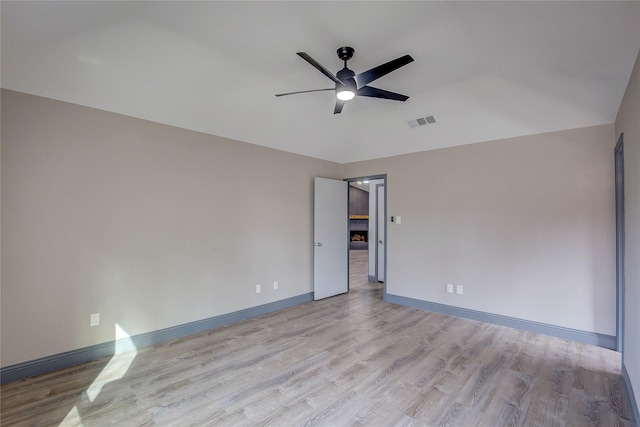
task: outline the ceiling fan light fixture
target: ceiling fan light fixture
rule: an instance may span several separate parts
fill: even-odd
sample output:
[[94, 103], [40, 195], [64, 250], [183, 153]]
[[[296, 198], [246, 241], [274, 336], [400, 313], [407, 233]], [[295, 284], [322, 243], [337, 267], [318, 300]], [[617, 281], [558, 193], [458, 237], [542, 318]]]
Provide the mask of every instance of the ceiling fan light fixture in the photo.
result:
[[355, 92], [352, 90], [348, 88], [344, 87], [345, 88], [338, 89], [336, 92], [337, 99], [341, 101], [347, 101], [352, 100], [355, 96]]

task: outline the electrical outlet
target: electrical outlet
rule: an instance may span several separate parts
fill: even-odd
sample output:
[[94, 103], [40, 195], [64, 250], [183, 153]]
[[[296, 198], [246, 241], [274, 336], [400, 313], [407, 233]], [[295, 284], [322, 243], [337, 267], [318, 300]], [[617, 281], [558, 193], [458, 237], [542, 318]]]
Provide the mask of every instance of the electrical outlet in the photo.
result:
[[261, 284], [256, 284], [256, 293], [261, 293]]
[[447, 289], [447, 293], [452, 293], [454, 292], [454, 288], [453, 284], [447, 284], [446, 291]]
[[274, 291], [276, 289], [278, 289], [279, 285], [278, 281], [274, 281], [273, 283], [273, 287]]
[[456, 293], [460, 295], [463, 295], [463, 286], [461, 285], [457, 285], [456, 289]]
[[98, 326], [100, 323], [100, 314], [98, 313], [94, 313], [90, 315], [90, 325], [91, 327]]

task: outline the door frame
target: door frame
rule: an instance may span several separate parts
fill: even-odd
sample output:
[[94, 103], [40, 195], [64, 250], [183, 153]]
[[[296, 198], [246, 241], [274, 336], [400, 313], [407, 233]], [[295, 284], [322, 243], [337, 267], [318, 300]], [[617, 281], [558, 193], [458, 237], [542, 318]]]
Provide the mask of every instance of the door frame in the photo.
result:
[[616, 350], [624, 355], [624, 340], [625, 288], [625, 221], [624, 198], [624, 149], [623, 134], [621, 133], [614, 150], [615, 182], [615, 201], [616, 231]]
[[[384, 201], [386, 197], [386, 182], [375, 185], [375, 197], [376, 203], [375, 207], [376, 211], [376, 218], [375, 227], [376, 231], [375, 258], [375, 280], [384, 283], [386, 278], [386, 261], [384, 258], [386, 254], [386, 205]], [[381, 281], [380, 268], [381, 270], [380, 264], [379, 241], [382, 237], [382, 242], [383, 251], [382, 255], [383, 259], [382, 266], [382, 279]], [[385, 233], [381, 238], [380, 236], [380, 229], [381, 219], [379, 215], [381, 207], [383, 212], [382, 219], [383, 228]], [[383, 204], [381, 206], [379, 196], [381, 187], [383, 190]]]
[[[367, 175], [358, 177], [344, 178], [343, 180], [347, 182], [352, 182], [368, 180], [376, 180], [383, 179], [385, 187], [383, 204], [383, 208], [385, 219], [385, 224], [388, 225], [387, 217], [388, 217], [387, 213], [388, 185], [388, 181], [387, 174], [377, 174], [373, 175]], [[383, 301], [387, 301], [387, 251], [387, 232], [388, 226], [384, 226], [384, 252], [383, 256], [384, 262], [384, 270], [383, 293]], [[348, 228], [349, 232], [346, 234], [350, 235], [350, 222], [347, 217]], [[349, 259], [347, 259], [348, 273], [350, 270]], [[348, 253], [346, 258], [350, 258]], [[346, 203], [349, 203], [349, 198]], [[371, 195], [371, 188], [370, 193]]]

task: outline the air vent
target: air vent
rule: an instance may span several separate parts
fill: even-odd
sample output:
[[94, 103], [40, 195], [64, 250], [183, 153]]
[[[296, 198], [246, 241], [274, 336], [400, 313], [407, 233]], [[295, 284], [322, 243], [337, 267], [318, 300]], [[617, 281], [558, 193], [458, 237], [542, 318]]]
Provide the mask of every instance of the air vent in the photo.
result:
[[414, 128], [421, 126], [431, 125], [436, 123], [436, 119], [431, 115], [432, 116], [421, 117], [407, 122], [409, 126], [409, 127]]

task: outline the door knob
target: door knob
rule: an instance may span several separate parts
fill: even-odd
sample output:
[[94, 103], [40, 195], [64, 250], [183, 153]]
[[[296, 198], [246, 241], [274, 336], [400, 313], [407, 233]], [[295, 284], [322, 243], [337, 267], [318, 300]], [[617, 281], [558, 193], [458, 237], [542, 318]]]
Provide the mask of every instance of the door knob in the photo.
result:
[[380, 240], [377, 242], [382, 245], [384, 243], [382, 242], [384, 241]]
[[316, 246], [320, 247], [321, 245], [322, 247], [322, 243], [321, 242], [317, 242]]

